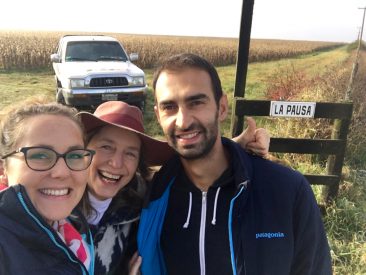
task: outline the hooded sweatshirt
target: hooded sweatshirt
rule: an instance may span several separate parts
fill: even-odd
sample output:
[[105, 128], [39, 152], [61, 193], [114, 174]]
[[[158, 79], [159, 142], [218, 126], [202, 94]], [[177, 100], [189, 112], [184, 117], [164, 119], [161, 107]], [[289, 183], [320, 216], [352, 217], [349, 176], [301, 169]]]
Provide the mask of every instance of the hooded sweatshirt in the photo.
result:
[[210, 188], [206, 194], [199, 194], [188, 180], [185, 181], [183, 168], [178, 157], [172, 158], [155, 177], [147, 205], [142, 212], [138, 235], [138, 248], [143, 260], [141, 269], [143, 275], [152, 274], [218, 274], [218, 267], [222, 267], [221, 274], [285, 275], [283, 274], [320, 275], [332, 274], [330, 252], [319, 209], [310, 185], [300, 173], [256, 156], [249, 155], [236, 144], [223, 137], [222, 141], [230, 158], [230, 167]]

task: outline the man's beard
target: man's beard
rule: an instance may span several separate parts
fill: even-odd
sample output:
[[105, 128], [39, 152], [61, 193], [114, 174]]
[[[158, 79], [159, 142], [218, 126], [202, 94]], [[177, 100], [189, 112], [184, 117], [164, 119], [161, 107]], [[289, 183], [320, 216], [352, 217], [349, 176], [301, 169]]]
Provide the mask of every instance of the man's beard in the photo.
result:
[[215, 144], [219, 129], [218, 131], [217, 114], [214, 121], [205, 127], [199, 123], [195, 123], [191, 124], [188, 128], [181, 132], [196, 130], [203, 136], [203, 139], [198, 143], [192, 145], [178, 146], [177, 139], [175, 135], [175, 129], [169, 133], [167, 138], [169, 143], [180, 156], [181, 157], [187, 160], [194, 160], [206, 157], [211, 151]]

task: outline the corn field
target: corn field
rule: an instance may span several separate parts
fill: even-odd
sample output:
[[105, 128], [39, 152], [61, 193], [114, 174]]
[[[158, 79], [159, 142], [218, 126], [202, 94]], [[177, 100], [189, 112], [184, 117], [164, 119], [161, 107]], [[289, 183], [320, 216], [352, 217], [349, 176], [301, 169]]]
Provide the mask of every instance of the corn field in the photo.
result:
[[[198, 54], [208, 59], [216, 66], [221, 66], [235, 64], [236, 60], [238, 44], [238, 39], [234, 38], [220, 38], [169, 36], [143, 35], [120, 34], [112, 33], [104, 33], [118, 39], [129, 53], [135, 52], [139, 54], [139, 60], [135, 63], [145, 69], [152, 68], [158, 63], [160, 59], [175, 54], [185, 52], [189, 52]], [[51, 68], [50, 55], [55, 52], [60, 37], [66, 34], [62, 32], [30, 32], [8, 31], [0, 31], [0, 69], [5, 70], [21, 69], [22, 70]], [[339, 46], [343, 44], [330, 42], [299, 41], [279, 40], [251, 39], [249, 62], [254, 62], [274, 60], [285, 58]], [[80, 34], [102, 34], [100, 33], [77, 33]]]

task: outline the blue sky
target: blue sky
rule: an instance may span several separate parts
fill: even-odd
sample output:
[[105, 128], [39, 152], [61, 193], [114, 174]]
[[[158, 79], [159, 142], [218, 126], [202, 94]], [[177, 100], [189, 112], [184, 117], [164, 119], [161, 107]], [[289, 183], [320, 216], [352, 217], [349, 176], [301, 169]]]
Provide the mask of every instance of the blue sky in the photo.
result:
[[[44, 30], [67, 31], [86, 31], [149, 34], [180, 35], [230, 37], [238, 37], [241, 12], [242, 0], [132, 0], [128, 1], [120, 0], [106, 0], [102, 1], [90, 0], [57, 0], [4, 0], [1, 5], [0, 29]], [[252, 29], [252, 38], [268, 38], [306, 40], [350, 42], [356, 40], [362, 23], [363, 10], [358, 8], [366, 7], [366, 0], [255, 0]]]

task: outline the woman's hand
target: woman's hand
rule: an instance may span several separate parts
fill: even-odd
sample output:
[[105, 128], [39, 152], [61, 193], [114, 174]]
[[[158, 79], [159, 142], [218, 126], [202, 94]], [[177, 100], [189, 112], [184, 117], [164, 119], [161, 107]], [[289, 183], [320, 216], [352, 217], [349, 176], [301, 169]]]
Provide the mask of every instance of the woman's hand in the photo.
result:
[[262, 157], [267, 157], [270, 143], [270, 136], [268, 132], [263, 128], [256, 128], [256, 124], [255, 120], [251, 117], [246, 117], [246, 121], [248, 126], [241, 134], [232, 140], [240, 144], [242, 148], [254, 154], [258, 155]]
[[129, 275], [139, 275], [141, 274], [140, 269], [139, 271], [142, 261], [141, 255], [140, 257], [138, 254], [138, 252], [135, 252], [131, 259], [129, 263]]

